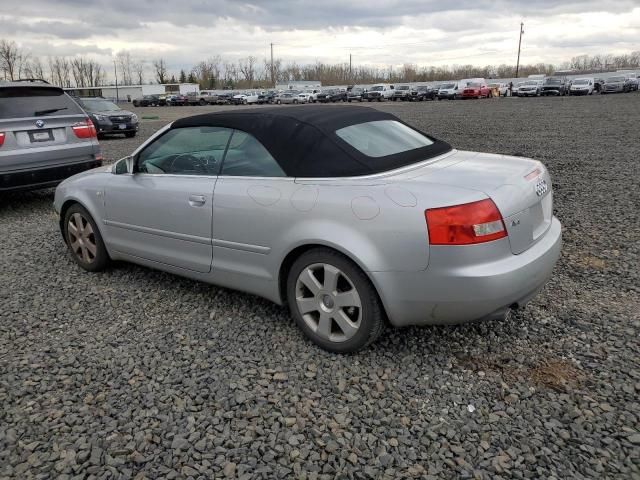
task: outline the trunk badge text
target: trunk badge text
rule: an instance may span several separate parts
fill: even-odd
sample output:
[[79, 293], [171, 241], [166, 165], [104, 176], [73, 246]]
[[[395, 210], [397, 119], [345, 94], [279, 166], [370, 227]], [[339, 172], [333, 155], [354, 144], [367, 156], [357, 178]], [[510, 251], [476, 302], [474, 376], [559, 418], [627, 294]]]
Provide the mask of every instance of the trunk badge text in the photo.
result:
[[546, 181], [547, 180], [541, 180], [535, 184], [535, 191], [537, 195], [538, 196], [542, 196], [547, 192], [548, 188]]

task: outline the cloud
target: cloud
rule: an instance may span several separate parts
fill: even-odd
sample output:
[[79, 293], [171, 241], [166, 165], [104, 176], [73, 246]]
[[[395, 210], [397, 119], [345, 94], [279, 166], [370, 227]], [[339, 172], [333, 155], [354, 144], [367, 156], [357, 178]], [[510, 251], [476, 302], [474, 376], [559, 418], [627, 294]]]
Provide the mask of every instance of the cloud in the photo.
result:
[[331, 62], [346, 62], [351, 54], [355, 64], [398, 65], [409, 62], [425, 65], [514, 63], [520, 22], [525, 21], [522, 63], [558, 63], [580, 54], [604, 53], [638, 49], [638, 30], [640, 11], [637, 0], [620, 0], [606, 4], [599, 0], [570, 0], [561, 3], [556, 0], [458, 0], [450, 2], [439, 0], [326, 0], [322, 2], [307, 0], [182, 0], [178, 3], [156, 0], [21, 0], [0, 16], [0, 36], [19, 43], [34, 55], [88, 55], [107, 63], [117, 51], [128, 49], [136, 59], [150, 61], [161, 56], [166, 59], [172, 71], [187, 70], [196, 62], [215, 55], [237, 58], [253, 55], [259, 59], [268, 58], [270, 43], [274, 43], [277, 58], [298, 63]]

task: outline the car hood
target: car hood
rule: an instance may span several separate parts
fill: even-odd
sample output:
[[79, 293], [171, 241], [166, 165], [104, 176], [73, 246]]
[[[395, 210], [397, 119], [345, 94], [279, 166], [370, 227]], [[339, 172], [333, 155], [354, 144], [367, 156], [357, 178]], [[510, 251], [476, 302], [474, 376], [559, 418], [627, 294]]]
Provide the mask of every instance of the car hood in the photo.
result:
[[98, 111], [92, 111], [88, 112], [91, 114], [95, 114], [107, 116], [132, 116], [133, 114], [132, 112], [124, 110], [102, 110]]

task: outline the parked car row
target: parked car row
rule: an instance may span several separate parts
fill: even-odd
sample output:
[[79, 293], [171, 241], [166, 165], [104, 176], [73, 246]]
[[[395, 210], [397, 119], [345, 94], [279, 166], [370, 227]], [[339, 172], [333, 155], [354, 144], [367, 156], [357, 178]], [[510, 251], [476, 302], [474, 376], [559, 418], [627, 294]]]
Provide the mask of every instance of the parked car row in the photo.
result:
[[628, 75], [612, 76], [606, 79], [594, 77], [588, 77], [572, 79], [562, 76], [551, 76], [541, 80], [536, 79], [523, 81], [513, 86], [513, 96], [544, 96], [585, 95], [628, 92], [638, 90], [638, 80], [637, 76]]
[[638, 74], [628, 74], [611, 77], [605, 80], [594, 77], [585, 77], [572, 80], [565, 76], [557, 75], [547, 77], [537, 75], [516, 83], [493, 82], [489, 83], [483, 78], [472, 78], [443, 83], [439, 85], [421, 85], [380, 83], [369, 87], [352, 86], [344, 88], [337, 87], [321, 89], [276, 91], [277, 90], [261, 91], [257, 90], [224, 92], [205, 90], [186, 94], [160, 95], [146, 95], [133, 101], [133, 105], [137, 107], [156, 106], [217, 105], [231, 104], [236, 105], [263, 104], [301, 104], [312, 103], [406, 101], [473, 99], [513, 96], [525, 97], [540, 96], [590, 95], [594, 93], [609, 93], [626, 92], [638, 90]]

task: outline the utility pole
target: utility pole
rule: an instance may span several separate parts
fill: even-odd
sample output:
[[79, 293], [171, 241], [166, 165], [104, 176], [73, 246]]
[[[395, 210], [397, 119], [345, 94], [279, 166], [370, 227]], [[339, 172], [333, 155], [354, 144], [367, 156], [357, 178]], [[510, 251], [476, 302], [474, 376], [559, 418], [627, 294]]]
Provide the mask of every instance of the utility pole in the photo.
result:
[[352, 80], [352, 55], [350, 52], [349, 57], [349, 78], [351, 82]]
[[518, 78], [519, 71], [519, 67], [521, 48], [521, 44], [522, 36], [524, 32], [523, 27], [524, 23], [522, 21], [520, 25], [521, 26], [519, 40], [519, 41], [516, 70], [515, 77]]
[[271, 84], [272, 82], [274, 89], [276, 84], [275, 85], [274, 69], [274, 65], [273, 48], [273, 43], [270, 44], [271, 52], [271, 61], [270, 65], [271, 75]]
[[114, 64], [115, 83], [116, 91], [116, 103], [120, 102], [119, 101], [118, 83], [117, 72], [117, 63], [115, 58], [113, 62]]

